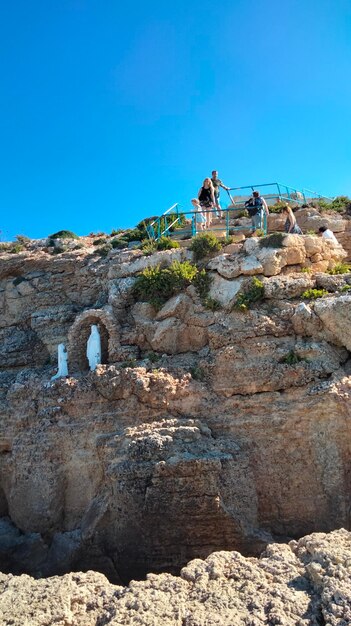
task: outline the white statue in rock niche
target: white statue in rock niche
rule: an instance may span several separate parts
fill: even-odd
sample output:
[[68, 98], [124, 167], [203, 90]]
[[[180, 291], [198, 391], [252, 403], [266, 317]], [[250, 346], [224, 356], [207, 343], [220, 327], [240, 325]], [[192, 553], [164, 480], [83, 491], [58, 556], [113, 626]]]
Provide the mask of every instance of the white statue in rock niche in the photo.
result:
[[86, 354], [88, 359], [90, 370], [93, 371], [95, 370], [97, 365], [101, 363], [101, 343], [100, 334], [97, 326], [92, 324], [91, 329], [91, 333], [88, 340], [87, 345], [87, 349]]
[[68, 355], [64, 344], [60, 343], [58, 346], [58, 372], [50, 379], [54, 380], [58, 378], [68, 376]]

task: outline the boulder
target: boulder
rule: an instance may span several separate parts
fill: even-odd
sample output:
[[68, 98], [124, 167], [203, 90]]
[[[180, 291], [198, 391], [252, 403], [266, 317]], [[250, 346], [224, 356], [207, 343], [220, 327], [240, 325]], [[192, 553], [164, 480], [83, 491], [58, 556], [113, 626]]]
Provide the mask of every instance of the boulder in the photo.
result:
[[215, 270], [222, 276], [227, 279], [231, 279], [237, 277], [241, 272], [239, 256], [232, 256], [227, 254], [223, 254], [218, 256], [213, 259], [208, 263], [207, 268], [211, 270]]
[[295, 333], [302, 336], [317, 336], [322, 331], [323, 325], [319, 319], [310, 307], [305, 303], [301, 301], [296, 307], [291, 319]]
[[110, 280], [116, 278], [125, 278], [138, 274], [148, 267], [156, 267], [158, 266], [167, 267], [175, 260], [180, 261], [189, 260], [192, 256], [190, 252], [181, 248], [179, 249], [174, 249], [157, 252], [150, 256], [139, 256], [137, 251], [136, 254], [136, 258], [124, 262], [111, 265], [109, 270], [108, 277]]
[[273, 276], [279, 274], [282, 268], [287, 264], [281, 249], [271, 248], [267, 247], [263, 247], [257, 250], [256, 255], [258, 259], [263, 267], [263, 276]]
[[345, 296], [330, 297], [317, 300], [314, 306], [315, 313], [323, 323], [324, 327], [334, 335], [342, 345], [351, 351], [351, 295], [343, 295]]
[[231, 309], [235, 301], [237, 295], [242, 285], [244, 280], [243, 278], [239, 278], [231, 280], [228, 280], [216, 273], [212, 274], [212, 281], [209, 294], [210, 297], [218, 301], [223, 307], [227, 309]]
[[173, 297], [169, 300], [166, 303], [156, 315], [156, 320], [161, 321], [170, 317], [175, 317], [183, 319], [185, 315], [189, 310], [192, 306], [192, 301], [190, 297], [185, 294], [181, 293]]
[[315, 280], [309, 274], [293, 274], [285, 276], [278, 276], [263, 279], [265, 297], [269, 299], [279, 299], [281, 300], [299, 297], [306, 290], [315, 286]]
[[206, 345], [207, 341], [207, 332], [206, 328], [200, 327], [196, 327], [195, 333], [193, 327], [183, 323], [175, 317], [169, 317], [153, 324], [153, 332], [149, 335], [148, 340], [153, 350], [160, 352], [164, 352], [168, 354], [175, 354], [185, 352], [197, 351]]

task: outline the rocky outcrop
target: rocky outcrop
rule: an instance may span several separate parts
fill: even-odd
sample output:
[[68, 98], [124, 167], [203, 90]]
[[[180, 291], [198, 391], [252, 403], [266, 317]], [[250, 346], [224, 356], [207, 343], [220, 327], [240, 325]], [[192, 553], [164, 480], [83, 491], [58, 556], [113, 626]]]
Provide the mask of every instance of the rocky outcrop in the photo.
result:
[[19, 577], [0, 575], [0, 613], [4, 626], [21, 626], [26, 623], [36, 626], [44, 626], [55, 623], [59, 626], [83, 626], [133, 624], [148, 626], [152, 624], [194, 626], [200, 624], [215, 626], [282, 624], [289, 626], [319, 626], [324, 623], [333, 626], [343, 626], [351, 622], [351, 582], [350, 573], [351, 551], [351, 535], [343, 529], [329, 534], [314, 534], [288, 544], [273, 544], [257, 559], [246, 559], [237, 552], [221, 552], [212, 554], [204, 561], [196, 559], [183, 568], [178, 578], [169, 574], [149, 575], [146, 581], [130, 583], [129, 587], [112, 586], [103, 575], [92, 572], [71, 574], [44, 580], [35, 580], [27, 576]]
[[[333, 212], [325, 212], [321, 213], [316, 207], [309, 206], [302, 208], [298, 208], [295, 212], [296, 219], [303, 232], [307, 233], [312, 231], [316, 233], [321, 226], [325, 226], [333, 231], [338, 241], [343, 247], [347, 253], [347, 260], [351, 260], [351, 215], [343, 215]], [[269, 232], [283, 231], [284, 227], [285, 217], [280, 213], [271, 213], [268, 220], [268, 228]]]
[[[177, 573], [191, 558], [205, 558], [215, 550], [238, 550], [256, 556], [271, 541], [296, 538], [315, 530], [326, 531], [342, 526], [350, 528], [349, 442], [350, 392], [349, 274], [333, 276], [316, 271], [343, 259], [345, 251], [311, 236], [290, 236], [274, 240], [275, 248], [263, 244], [259, 238], [252, 238], [203, 263], [212, 279], [208, 303], [191, 285], [171, 298], [159, 310], [134, 298], [133, 289], [137, 272], [148, 264], [169, 266], [172, 260], [188, 260], [190, 252], [182, 249], [145, 257], [140, 250], [110, 253], [105, 259], [78, 249], [54, 258], [41, 252], [2, 255], [0, 296], [1, 318], [0, 407], [2, 429], [0, 439], [0, 549], [2, 571], [50, 576], [76, 570], [97, 569], [118, 584], [151, 571]], [[91, 323], [100, 325], [103, 364], [93, 373], [89, 373], [85, 346]], [[56, 347], [61, 341], [68, 346], [70, 377], [50, 381], [56, 370]], [[238, 297], [249, 292], [254, 276], [262, 282], [258, 297], [246, 311], [237, 308]], [[303, 292], [319, 287], [329, 291], [323, 299], [309, 300]]]

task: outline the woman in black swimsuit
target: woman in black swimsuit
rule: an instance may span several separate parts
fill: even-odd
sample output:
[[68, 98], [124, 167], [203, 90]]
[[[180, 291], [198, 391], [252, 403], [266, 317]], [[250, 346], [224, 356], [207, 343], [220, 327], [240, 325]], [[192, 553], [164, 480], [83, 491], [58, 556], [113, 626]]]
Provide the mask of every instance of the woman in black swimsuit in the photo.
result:
[[215, 199], [214, 190], [212, 182], [210, 178], [204, 178], [203, 185], [200, 189], [198, 194], [198, 198], [203, 211], [206, 218], [206, 226], [209, 227], [212, 221], [212, 213], [206, 211], [214, 209], [215, 205]]

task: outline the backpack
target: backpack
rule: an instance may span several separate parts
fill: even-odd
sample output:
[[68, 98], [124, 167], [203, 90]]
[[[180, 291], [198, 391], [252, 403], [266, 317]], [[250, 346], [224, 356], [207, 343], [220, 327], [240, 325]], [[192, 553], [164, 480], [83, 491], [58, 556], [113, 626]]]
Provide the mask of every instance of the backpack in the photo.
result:
[[263, 205], [262, 199], [261, 197], [257, 197], [249, 200], [245, 205], [248, 211], [250, 217], [252, 217], [256, 215], [261, 209], [262, 211]]

